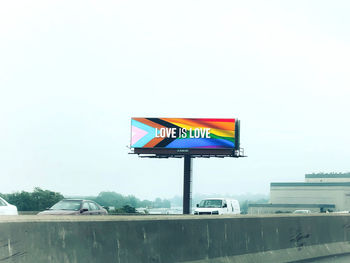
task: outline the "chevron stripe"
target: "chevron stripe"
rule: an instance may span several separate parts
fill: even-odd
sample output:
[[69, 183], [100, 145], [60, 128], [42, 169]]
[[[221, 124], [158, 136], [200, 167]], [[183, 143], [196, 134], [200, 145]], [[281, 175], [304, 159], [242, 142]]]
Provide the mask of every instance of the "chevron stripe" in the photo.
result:
[[[132, 118], [131, 125], [132, 123], [132, 130], [131, 147], [136, 148], [234, 148], [236, 140], [235, 136], [236, 132], [236, 124], [235, 126], [236, 119], [214, 119], [192, 118]], [[174, 129], [178, 132], [183, 128], [188, 130], [184, 131], [185, 136], [176, 138], [168, 137], [156, 137], [156, 128], [159, 134], [161, 129]], [[198, 129], [210, 129], [209, 138], [191, 138], [190, 134], [193, 134], [193, 130]]]
[[132, 126], [132, 137], [131, 144], [134, 145], [142, 138], [146, 135], [147, 135], [147, 131], [146, 131], [135, 126]]
[[[135, 131], [142, 130], [143, 132], [143, 136], [139, 135], [138, 140], [133, 143], [135, 144], [132, 144], [132, 147], [139, 148], [139, 147], [143, 147], [155, 137], [155, 133], [156, 129], [140, 122], [135, 120], [132, 120], [132, 126], [137, 128], [133, 130]], [[136, 130], [137, 129], [139, 130]]]

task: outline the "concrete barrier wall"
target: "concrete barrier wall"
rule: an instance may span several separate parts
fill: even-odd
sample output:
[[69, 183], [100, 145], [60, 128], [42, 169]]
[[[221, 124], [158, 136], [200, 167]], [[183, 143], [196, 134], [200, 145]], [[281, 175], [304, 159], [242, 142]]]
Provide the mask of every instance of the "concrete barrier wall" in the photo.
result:
[[109, 263], [150, 263], [195, 262], [199, 263], [260, 262], [298, 262], [306, 259], [336, 255], [342, 255], [350, 253], [350, 215], [326, 215], [304, 216], [283, 215], [283, 216], [256, 217], [248, 216], [225, 217], [219, 216], [145, 216], [123, 217], [119, 216], [89, 217], [78, 216], [72, 217], [30, 216], [0, 217], [0, 262], [33, 263], [94, 263], [98, 262]]

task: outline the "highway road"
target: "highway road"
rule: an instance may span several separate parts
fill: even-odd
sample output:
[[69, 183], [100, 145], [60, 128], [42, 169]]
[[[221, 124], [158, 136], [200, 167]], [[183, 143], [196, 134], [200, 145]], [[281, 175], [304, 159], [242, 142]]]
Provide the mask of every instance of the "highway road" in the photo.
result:
[[325, 257], [320, 259], [315, 259], [304, 261], [298, 261], [298, 263], [331, 263], [349, 263], [350, 261], [350, 255], [348, 254], [344, 254], [346, 255], [341, 255], [329, 257]]

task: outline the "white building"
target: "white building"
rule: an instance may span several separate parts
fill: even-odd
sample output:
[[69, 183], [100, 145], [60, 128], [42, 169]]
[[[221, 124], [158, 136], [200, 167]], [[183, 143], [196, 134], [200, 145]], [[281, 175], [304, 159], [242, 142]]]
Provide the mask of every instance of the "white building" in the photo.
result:
[[338, 211], [350, 210], [350, 173], [330, 174], [320, 174], [305, 174], [305, 182], [295, 182], [271, 183], [270, 188], [270, 204], [250, 204], [249, 206], [248, 213], [254, 214], [284, 212], [292, 212], [298, 209], [307, 209], [313, 212]]

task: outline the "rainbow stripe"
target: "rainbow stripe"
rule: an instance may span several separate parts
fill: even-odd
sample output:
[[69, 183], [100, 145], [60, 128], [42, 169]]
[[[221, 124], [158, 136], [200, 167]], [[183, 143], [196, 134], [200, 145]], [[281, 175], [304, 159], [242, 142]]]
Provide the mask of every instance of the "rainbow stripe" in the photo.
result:
[[[131, 144], [131, 148], [197, 148], [216, 149], [235, 148], [235, 137], [236, 119], [216, 119], [194, 118], [132, 118], [131, 123], [131, 129], [132, 133]], [[203, 130], [207, 129], [210, 132], [207, 136], [198, 138], [193, 138], [193, 134], [196, 129]], [[160, 131], [161, 129], [170, 131], [172, 129], [177, 132], [175, 136], [167, 136], [160, 137]]]

